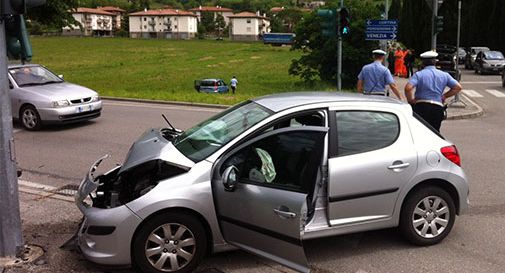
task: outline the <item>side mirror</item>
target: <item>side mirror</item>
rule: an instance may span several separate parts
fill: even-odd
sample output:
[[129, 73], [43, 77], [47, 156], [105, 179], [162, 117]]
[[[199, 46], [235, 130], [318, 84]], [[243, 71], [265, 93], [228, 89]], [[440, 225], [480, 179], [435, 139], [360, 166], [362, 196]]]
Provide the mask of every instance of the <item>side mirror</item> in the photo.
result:
[[226, 168], [222, 176], [223, 182], [224, 187], [226, 191], [233, 191], [235, 190], [238, 179], [238, 169], [234, 166], [230, 166]]
[[63, 79], [64, 78], [63, 74], [58, 75], [59, 78]]

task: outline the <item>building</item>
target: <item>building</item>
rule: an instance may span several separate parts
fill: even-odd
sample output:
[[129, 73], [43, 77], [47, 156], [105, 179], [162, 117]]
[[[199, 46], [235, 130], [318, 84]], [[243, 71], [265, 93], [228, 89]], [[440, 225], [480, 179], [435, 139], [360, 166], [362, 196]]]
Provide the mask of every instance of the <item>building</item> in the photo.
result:
[[88, 8], [77, 8], [72, 14], [74, 18], [80, 25], [73, 25], [62, 28], [62, 35], [89, 36], [112, 36], [113, 26], [113, 18], [114, 14], [100, 9]]
[[255, 13], [249, 12], [242, 12], [228, 16], [230, 19], [230, 39], [236, 41], [254, 41], [261, 40], [261, 36], [265, 33], [270, 33], [270, 21], [265, 15], [261, 16], [259, 12]]
[[197, 32], [197, 15], [191, 12], [187, 11], [172, 9], [159, 9], [157, 10], [147, 10], [131, 13], [129, 15], [129, 29], [131, 38], [153, 38], [176, 39], [190, 39], [195, 37]]
[[114, 14], [113, 17], [113, 27], [114, 31], [117, 31], [121, 29], [121, 25], [122, 19], [126, 12], [126, 11], [118, 7], [108, 6], [104, 6], [106, 7], [98, 7], [98, 9], [103, 10], [110, 13]]
[[226, 25], [228, 25], [230, 20], [228, 17], [233, 14], [233, 10], [228, 8], [224, 8], [220, 6], [214, 6], [216, 7], [210, 6], [200, 6], [197, 8], [195, 8], [188, 10], [194, 13], [198, 16], [198, 21], [200, 22], [202, 14], [203, 13], [205, 12], [214, 13], [214, 18], [215, 20], [218, 14], [223, 16], [225, 21]]

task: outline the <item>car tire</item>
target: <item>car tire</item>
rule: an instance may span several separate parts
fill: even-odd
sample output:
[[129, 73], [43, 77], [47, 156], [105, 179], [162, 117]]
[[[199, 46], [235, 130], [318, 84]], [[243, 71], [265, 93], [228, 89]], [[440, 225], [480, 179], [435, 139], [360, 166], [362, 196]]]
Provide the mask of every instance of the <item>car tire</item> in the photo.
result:
[[21, 108], [19, 115], [19, 119], [23, 127], [27, 130], [32, 131], [36, 131], [41, 129], [42, 127], [42, 122], [39, 114], [35, 107], [30, 105], [26, 105]]
[[207, 240], [205, 230], [201, 222], [196, 218], [186, 214], [168, 212], [154, 216], [142, 225], [136, 233], [132, 245], [132, 256], [135, 266], [143, 272], [148, 273], [164, 273], [168, 272], [179, 273], [193, 272], [205, 255], [207, 251]]
[[407, 240], [413, 244], [421, 246], [433, 245], [438, 243], [444, 239], [449, 233], [454, 225], [456, 212], [454, 201], [450, 195], [444, 190], [438, 187], [433, 186], [429, 186], [420, 189], [407, 196], [402, 209], [400, 219], [400, 231]]

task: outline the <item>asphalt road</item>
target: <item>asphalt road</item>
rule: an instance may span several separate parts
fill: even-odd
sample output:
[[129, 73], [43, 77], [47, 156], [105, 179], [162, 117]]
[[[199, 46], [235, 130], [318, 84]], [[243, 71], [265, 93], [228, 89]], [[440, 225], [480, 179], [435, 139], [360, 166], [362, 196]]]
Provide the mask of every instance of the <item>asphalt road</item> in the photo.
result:
[[[470, 208], [465, 215], [458, 217], [452, 232], [443, 243], [429, 247], [415, 247], [407, 244], [392, 230], [375, 231], [315, 240], [306, 242], [306, 250], [309, 261], [315, 272], [455, 272], [505, 272], [505, 189], [504, 184], [505, 140], [505, 89], [501, 87], [500, 77], [491, 75], [475, 75], [470, 71], [464, 71], [462, 82], [465, 92], [485, 110], [485, 115], [477, 119], [448, 121], [442, 124], [442, 133], [457, 145], [462, 155], [463, 166], [471, 183]], [[185, 129], [219, 111], [215, 109], [121, 102], [104, 101], [103, 116], [95, 121], [64, 127], [52, 127], [40, 132], [28, 132], [18, 128], [15, 134], [17, 156], [20, 167], [24, 170], [23, 179], [50, 185], [74, 184], [78, 182], [95, 159], [108, 152], [114, 157], [109, 166], [122, 161], [132, 142], [144, 131], [152, 127], [165, 126], [160, 114], [164, 112], [175, 126]], [[203, 267], [217, 268], [225, 272], [288, 272], [288, 270], [240, 251], [215, 255], [207, 259]]]

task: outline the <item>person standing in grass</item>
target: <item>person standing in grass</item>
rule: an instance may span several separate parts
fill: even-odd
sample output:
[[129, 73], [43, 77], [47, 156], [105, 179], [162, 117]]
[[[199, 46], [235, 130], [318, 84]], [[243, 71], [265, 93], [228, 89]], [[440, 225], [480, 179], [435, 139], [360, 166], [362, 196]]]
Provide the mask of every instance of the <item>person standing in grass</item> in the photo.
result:
[[230, 79], [230, 84], [232, 91], [233, 94], [235, 94], [236, 88], [238, 83], [238, 79], [237, 81], [236, 76], [233, 76], [231, 80]]

